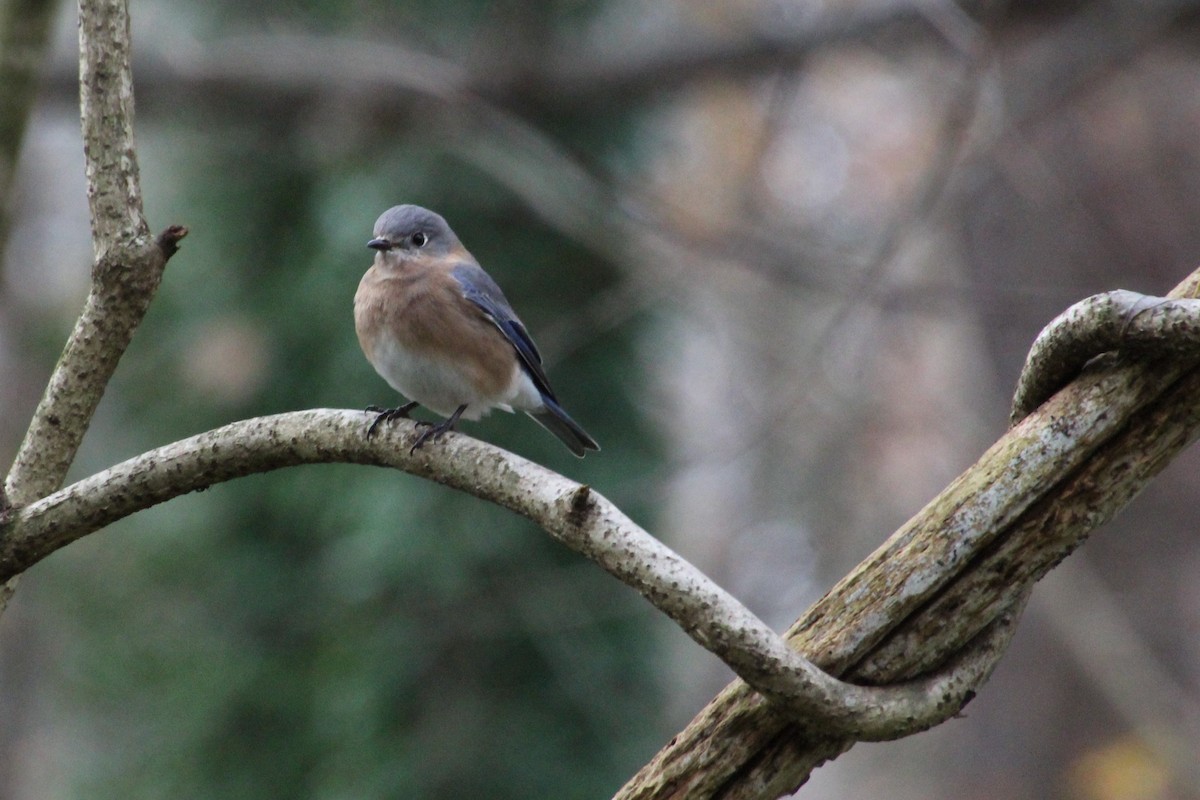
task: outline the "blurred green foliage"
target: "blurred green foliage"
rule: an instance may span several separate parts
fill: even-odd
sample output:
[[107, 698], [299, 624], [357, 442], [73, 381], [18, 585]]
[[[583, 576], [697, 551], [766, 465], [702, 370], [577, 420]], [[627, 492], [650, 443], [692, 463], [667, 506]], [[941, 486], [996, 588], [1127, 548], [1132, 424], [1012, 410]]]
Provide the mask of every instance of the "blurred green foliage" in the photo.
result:
[[[69, 766], [76, 796], [92, 798], [600, 797], [612, 793], [670, 734], [658, 719], [652, 612], [628, 590], [511, 513], [400, 473], [350, 466], [298, 468], [236, 481], [137, 515], [39, 566], [36, 591], [58, 616], [66, 688], [58, 701], [99, 743]], [[377, 214], [394, 203], [414, 202], [440, 210], [502, 286], [535, 335], [619, 281], [617, 269], [542, 224], [501, 186], [436, 147], [436, 131], [402, 130], [357, 152], [322, 157], [309, 132], [281, 131], [274, 120], [210, 119], [181, 105], [172, 115], [138, 119], [148, 213], [155, 228], [177, 221], [192, 229], [110, 390], [87, 453], [88, 471], [160, 444], [244, 417], [315, 406], [360, 407], [399, 400], [360, 355], [353, 329], [350, 300], [372, 254], [364, 247]], [[548, 371], [565, 404], [605, 449], [581, 462], [526, 417], [500, 414], [462, 429], [587, 482], [645, 521], [653, 510], [658, 451], [634, 404], [636, 320], [612, 331], [590, 333]], [[378, 36], [447, 50], [482, 37], [498, 11], [488, 3], [282, 2], [249, 4], [227, 1], [210, 4], [212, 31], [225, 33], [274, 24]], [[578, 147], [622, 152], [624, 119], [608, 110], [596, 118], [529, 120]], [[587, 3], [545, 3], [532, 16], [542, 26], [578, 25], [592, 9]]]

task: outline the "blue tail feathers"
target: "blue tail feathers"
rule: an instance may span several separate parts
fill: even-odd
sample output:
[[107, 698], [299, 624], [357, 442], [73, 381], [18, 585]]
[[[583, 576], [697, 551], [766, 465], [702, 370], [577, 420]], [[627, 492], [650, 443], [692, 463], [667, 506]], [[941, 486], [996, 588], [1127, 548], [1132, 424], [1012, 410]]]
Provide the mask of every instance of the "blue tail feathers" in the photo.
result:
[[585, 431], [551, 398], [543, 396], [544, 405], [541, 409], [527, 412], [529, 416], [558, 438], [578, 457], [583, 457], [587, 450], [599, 451], [600, 447], [590, 435]]

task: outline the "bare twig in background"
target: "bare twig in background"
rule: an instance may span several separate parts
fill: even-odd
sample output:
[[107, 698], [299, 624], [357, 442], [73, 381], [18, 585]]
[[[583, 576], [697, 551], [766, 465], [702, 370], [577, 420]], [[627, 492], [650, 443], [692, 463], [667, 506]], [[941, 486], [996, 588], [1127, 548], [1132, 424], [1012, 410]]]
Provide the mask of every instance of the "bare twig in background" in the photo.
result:
[[[307, 103], [327, 95], [364, 92], [364, 100], [379, 86], [446, 98], [468, 93], [504, 104], [549, 106], [565, 109], [607, 101], [625, 104], [643, 95], [672, 90], [712, 74], [751, 74], [799, 64], [817, 49], [885, 36], [895, 39], [930, 36], [933, 32], [923, 2], [891, 4], [862, 11], [834, 12], [812, 19], [781, 19], [774, 15], [765, 16], [754, 35], [733, 40], [696, 36], [653, 41], [653, 47], [596, 54], [577, 41], [559, 43], [537, 73], [507, 51], [505, 62], [478, 65], [474, 74], [450, 61], [410, 50], [396, 61], [401, 47], [330, 37], [250, 36], [188, 48], [173, 47], [171, 53], [146, 51], [139, 89], [149, 101], [163, 92], [176, 93], [182, 82], [198, 100], [207, 94], [223, 97], [272, 96], [279, 107], [298, 114]], [[50, 78], [65, 96], [73, 89], [73, 76], [57, 71]], [[299, 64], [288, 54], [294, 46], [309, 56]], [[377, 81], [360, 82], [367, 72], [377, 76]]]
[[[892, 46], [948, 40], [970, 60], [978, 56], [979, 31], [972, 32], [969, 19], [925, 3], [913, 3], [781, 24], [772, 18], [762, 20], [763, 38], [708, 45], [685, 39], [629, 58], [589, 57], [577, 46], [565, 47], [570, 55], [541, 64], [542, 73], [530, 75], [527, 64], [517, 74], [496, 63], [477, 75], [450, 60], [388, 43], [299, 35], [247, 36], [210, 41], [149, 41], [139, 48], [139, 94], [143, 105], [155, 106], [156, 98], [185, 96], [194, 104], [209, 104], [214, 114], [286, 120], [321, 116], [307, 112], [327, 101], [338, 105], [337, 119], [370, 128], [390, 138], [408, 127], [405, 98], [416, 95], [451, 113], [422, 117], [422, 124], [451, 129], [449, 140], [462, 147], [470, 137], [499, 136], [493, 150], [508, 151], [512, 146], [511, 126], [521, 120], [511, 109], [523, 91], [537, 94], [541, 103], [576, 102], [565, 87], [541, 90], [566, 73], [565, 83], [582, 85], [589, 76], [599, 92], [612, 92], [624, 102], [634, 89], [659, 91], [702, 80], [724, 62], [741, 66], [733, 74], [756, 75], [801, 63], [816, 49], [881, 37]], [[718, 237], [698, 241], [667, 224], [668, 214], [657, 213], [644, 202], [634, 201], [628, 191], [592, 176], [605, 209], [576, 218], [591, 221], [621, 218], [670, 242], [674, 253], [703, 261], [714, 257], [757, 273], [796, 291], [818, 290], [863, 299], [842, 271], [826, 269], [827, 262], [876, 263], [884, 260], [899, 239], [893, 232], [881, 237], [875, 257], [847, 252], [822, 254], [752, 226], [741, 226], [742, 235], [754, 243], [755, 260], [746, 260], [744, 241]], [[1193, 0], [1159, 3], [1132, 26], [1116, 26], [1127, 39], [1090, 50], [1091, 59], [1067, 58], [1069, 46], [1053, 49], [1062, 63], [1036, 65], [1060, 78], [1029, 80], [1026, 70], [1010, 77], [1009, 85], [1052, 87], [1049, 93], [1013, 95], [1013, 120], [1032, 120], [1062, 98], [1063, 87], [1080, 87], [1154, 35], [1160, 35], [1197, 5]], [[966, 293], [993, 292], [1045, 293], [1053, 287], [976, 286], [873, 288], [871, 302], [934, 312]], [[895, 215], [899, 224], [937, 200], [946, 176], [935, 168], [911, 205]], [[563, 224], [562, 211], [553, 211], [546, 221], [611, 257], [612, 245], [574, 224]], [[60, 98], [74, 92], [74, 77], [56, 68], [49, 78]], [[951, 112], [945, 123], [952, 132], [962, 123]], [[938, 157], [954, 160], [955, 146], [947, 146]], [[782, 50], [789, 54], [771, 62], [763, 54]], [[568, 60], [572, 66], [564, 74], [558, 60]], [[541, 215], [548, 207], [533, 203]], [[668, 72], [674, 81], [659, 82]], [[502, 163], [494, 168], [512, 171]]]

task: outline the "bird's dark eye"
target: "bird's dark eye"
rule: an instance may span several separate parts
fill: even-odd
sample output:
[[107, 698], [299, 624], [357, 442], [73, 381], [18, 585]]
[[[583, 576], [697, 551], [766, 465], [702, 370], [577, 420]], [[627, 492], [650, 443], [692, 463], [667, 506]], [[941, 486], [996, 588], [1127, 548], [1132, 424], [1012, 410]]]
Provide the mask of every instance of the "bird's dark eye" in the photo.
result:
[[417, 247], [423, 247], [428, 242], [428, 238], [424, 232], [417, 232], [411, 235], [411, 242]]

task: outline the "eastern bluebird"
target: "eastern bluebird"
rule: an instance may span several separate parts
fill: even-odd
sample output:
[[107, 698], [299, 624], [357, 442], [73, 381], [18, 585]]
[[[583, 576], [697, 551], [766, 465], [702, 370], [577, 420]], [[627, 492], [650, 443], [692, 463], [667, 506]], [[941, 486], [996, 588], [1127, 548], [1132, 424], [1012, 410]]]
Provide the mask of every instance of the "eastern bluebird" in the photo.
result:
[[494, 408], [522, 410], [561, 440], [577, 457], [589, 450], [600, 450], [596, 442], [562, 409], [546, 377], [537, 348], [494, 280], [483, 270], [440, 215], [416, 205], [398, 205], [384, 212], [374, 224], [374, 237], [366, 245], [377, 251], [357, 290], [354, 302], [355, 325], [361, 348], [377, 372], [410, 402], [395, 409], [368, 408], [380, 412], [367, 431], [368, 439], [381, 422], [407, 415], [420, 404], [446, 418], [422, 432], [411, 451], [451, 430], [460, 418], [476, 420]]

